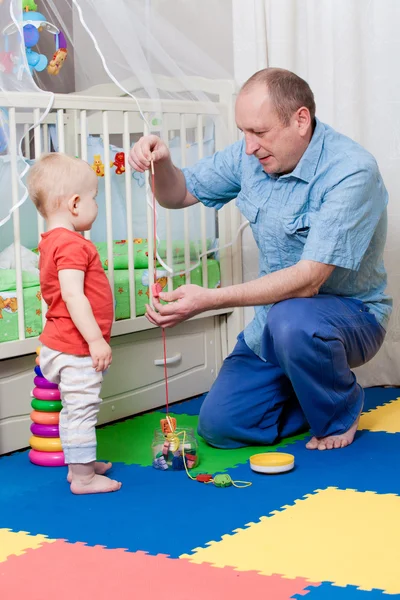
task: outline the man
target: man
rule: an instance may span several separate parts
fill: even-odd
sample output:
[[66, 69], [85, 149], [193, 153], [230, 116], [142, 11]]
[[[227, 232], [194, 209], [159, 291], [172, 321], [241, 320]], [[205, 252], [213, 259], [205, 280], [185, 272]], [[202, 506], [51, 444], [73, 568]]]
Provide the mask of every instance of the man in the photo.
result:
[[155, 298], [154, 309], [147, 307], [147, 318], [156, 325], [170, 327], [205, 310], [242, 306], [255, 306], [255, 318], [240, 335], [232, 353], [225, 361], [218, 376], [204, 402], [199, 416], [199, 432], [210, 445], [223, 448], [272, 443], [310, 427], [313, 435], [306, 447], [321, 450], [345, 447], [353, 441], [365, 396], [351, 369], [369, 361], [382, 345], [393, 302], [385, 294], [386, 282], [383, 255], [387, 226], [387, 193], [374, 158], [356, 143], [316, 119], [314, 97], [307, 83], [290, 71], [269, 68], [256, 73], [242, 87], [236, 103], [236, 121], [245, 138], [182, 172], [173, 165], [166, 145], [156, 136], [142, 137], [131, 150], [130, 163], [135, 170], [143, 171], [149, 168], [151, 158], [155, 163], [156, 196], [162, 207], [183, 208], [200, 201], [217, 209], [234, 198], [240, 210], [249, 221], [260, 253], [260, 272], [258, 280], [214, 290], [188, 285], [159, 296], [170, 304], [162, 305]]

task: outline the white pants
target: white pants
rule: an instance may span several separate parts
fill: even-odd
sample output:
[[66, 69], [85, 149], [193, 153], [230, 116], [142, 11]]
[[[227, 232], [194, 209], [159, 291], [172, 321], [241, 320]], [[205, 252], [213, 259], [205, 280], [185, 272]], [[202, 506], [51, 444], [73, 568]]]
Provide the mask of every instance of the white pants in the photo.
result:
[[100, 395], [103, 378], [103, 372], [96, 372], [92, 365], [92, 358], [88, 356], [78, 356], [62, 353], [42, 346], [40, 353], [40, 368], [44, 377], [50, 381], [59, 385], [62, 404], [59, 426], [60, 437], [66, 464], [85, 464], [96, 460], [96, 434], [95, 427], [97, 423], [97, 417], [101, 400]]

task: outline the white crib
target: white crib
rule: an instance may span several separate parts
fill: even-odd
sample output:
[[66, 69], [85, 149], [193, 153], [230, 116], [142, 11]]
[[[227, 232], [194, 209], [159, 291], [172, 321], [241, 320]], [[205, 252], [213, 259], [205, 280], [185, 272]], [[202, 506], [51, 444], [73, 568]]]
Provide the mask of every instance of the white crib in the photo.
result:
[[[113, 238], [113, 197], [110, 161], [110, 140], [121, 140], [120, 145], [126, 156], [134, 139], [147, 132], [135, 103], [131, 98], [120, 97], [117, 87], [109, 85], [95, 88], [83, 94], [56, 95], [52, 109], [45, 121], [34, 129], [33, 137], [24, 144], [26, 158], [31, 160], [52, 149], [49, 138], [60, 151], [88, 160], [88, 136], [102, 136], [104, 151], [104, 214], [99, 216], [106, 224], [107, 272], [111, 288], [115, 289], [115, 276], [120, 274], [114, 269]], [[137, 317], [135, 290], [134, 239], [138, 237], [132, 213], [132, 172], [127, 164], [126, 171], [119, 177], [124, 177], [127, 257], [127, 278], [129, 282], [129, 317], [114, 321], [112, 334], [113, 364], [104, 384], [100, 423], [116, 420], [162, 405], [165, 400], [161, 337], [159, 329], [152, 326], [143, 315]], [[243, 326], [243, 315], [240, 308], [209, 312], [167, 331], [167, 345], [170, 400], [174, 402], [208, 391], [225, 357]], [[13, 212], [12, 238], [15, 248], [16, 301], [18, 308], [18, 338], [0, 343], [0, 454], [26, 447], [29, 439], [30, 405], [37, 336], [30, 337], [24, 318], [24, 289], [22, 264], [21, 209]], [[180, 139], [181, 166], [185, 166], [187, 139], [194, 139], [198, 159], [204, 154], [204, 124], [210, 120], [215, 108], [208, 103], [188, 100], [162, 100], [160, 104], [163, 117], [162, 137], [167, 141]], [[22, 95], [14, 93], [0, 99], [0, 105], [8, 111], [10, 134], [11, 191], [14, 205], [18, 202], [18, 163], [16, 139], [17, 128], [29, 129], [46, 107], [48, 101], [40, 94]], [[218, 259], [221, 286], [242, 282], [241, 238], [236, 235], [240, 224], [240, 215], [233, 201], [216, 214], [218, 245], [222, 247], [234, 242], [220, 251]], [[232, 82], [197, 80], [192, 85], [212, 95], [221, 116], [214, 118], [214, 149], [219, 149], [227, 140], [221, 136], [222, 126], [229, 131], [230, 141], [235, 139], [233, 116], [234, 87]], [[171, 258], [174, 211], [165, 211], [166, 263]], [[210, 209], [197, 207], [200, 211], [201, 251], [207, 249], [207, 221]], [[184, 215], [184, 265], [190, 269], [190, 236], [188, 215]], [[146, 221], [149, 257], [153, 255], [152, 224], [152, 210], [147, 204]], [[201, 278], [204, 285], [208, 285], [208, 256], [201, 258]], [[38, 240], [44, 229], [43, 221], [40, 216], [30, 226], [35, 229]], [[154, 108], [149, 100], [140, 100], [141, 108], [148, 116]], [[166, 78], [162, 82], [164, 89], [178, 90], [179, 84]], [[148, 278], [152, 282], [154, 273], [153, 262], [148, 260]], [[41, 318], [44, 323], [46, 307], [42, 305]], [[167, 287], [171, 291], [173, 283], [169, 275]], [[148, 180], [145, 194], [151, 194]], [[0, 298], [2, 272], [0, 268]]]

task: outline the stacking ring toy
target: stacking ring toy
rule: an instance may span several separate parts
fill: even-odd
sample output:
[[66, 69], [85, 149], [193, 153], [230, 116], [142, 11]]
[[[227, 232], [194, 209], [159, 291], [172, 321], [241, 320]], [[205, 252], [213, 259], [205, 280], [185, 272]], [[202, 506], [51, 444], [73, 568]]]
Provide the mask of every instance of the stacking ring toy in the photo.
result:
[[35, 450], [46, 452], [58, 452], [62, 451], [61, 439], [57, 438], [48, 438], [40, 437], [32, 435], [29, 441], [29, 445]]
[[48, 467], [65, 466], [64, 452], [42, 452], [32, 449], [29, 452], [29, 460], [34, 464], [40, 466]]
[[30, 418], [34, 423], [42, 425], [59, 425], [59, 412], [45, 412], [33, 410], [30, 415]]
[[36, 387], [43, 389], [57, 389], [58, 385], [49, 381], [45, 378], [42, 376], [36, 376], [34, 379], [34, 383]]
[[42, 424], [32, 423], [30, 427], [31, 433], [36, 436], [50, 438], [59, 438], [59, 425], [46, 425]]
[[254, 455], [250, 457], [250, 466], [252, 470], [261, 473], [270, 473], [268, 474], [288, 472], [294, 468], [294, 456], [286, 453], [272, 452], [267, 452]]
[[39, 345], [36, 349], [36, 354], [39, 355], [40, 354], [41, 348]]
[[60, 400], [60, 393], [58, 389], [44, 389], [36, 387], [33, 390], [32, 394], [36, 399], [41, 400], [49, 401], [50, 400]]
[[43, 375], [41, 371], [40, 366], [36, 365], [34, 369], [35, 374], [40, 377], [43, 377]]
[[39, 366], [40, 366], [40, 360], [38, 355], [35, 360], [36, 365]]
[[62, 404], [61, 401], [56, 401], [40, 400], [33, 398], [31, 402], [32, 408], [37, 411], [52, 412], [60, 412], [62, 408]]

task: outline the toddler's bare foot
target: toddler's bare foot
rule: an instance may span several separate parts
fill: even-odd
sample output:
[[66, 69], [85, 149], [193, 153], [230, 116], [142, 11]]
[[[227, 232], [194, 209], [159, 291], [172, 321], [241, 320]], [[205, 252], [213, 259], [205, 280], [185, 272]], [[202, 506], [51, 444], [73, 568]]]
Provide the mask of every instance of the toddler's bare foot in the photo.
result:
[[[96, 474], [103, 475], [109, 470], [110, 470], [112, 466], [112, 462], [103, 463], [105, 462], [95, 462], [94, 468]], [[67, 480], [70, 484], [72, 481], [72, 476], [71, 469], [70, 466], [68, 472]]]
[[306, 445], [306, 449], [316, 450], [314, 449], [322, 450], [326, 450], [342, 448], [346, 447], [352, 443], [356, 433], [358, 427], [359, 417], [358, 417], [354, 424], [346, 432], [342, 434], [329, 436], [321, 438], [313, 437]]
[[121, 487], [121, 482], [116, 481], [102, 475], [94, 474], [92, 478], [79, 478], [81, 479], [74, 478], [71, 484], [71, 492], [75, 494], [86, 494], [105, 493], [118, 491]]
[[97, 474], [95, 470], [96, 466], [102, 464], [93, 462], [85, 464], [78, 464], [74, 463], [69, 465], [71, 480], [71, 492], [75, 494], [86, 494], [105, 493], [117, 491], [121, 488], [122, 483], [108, 478], [101, 474]]

